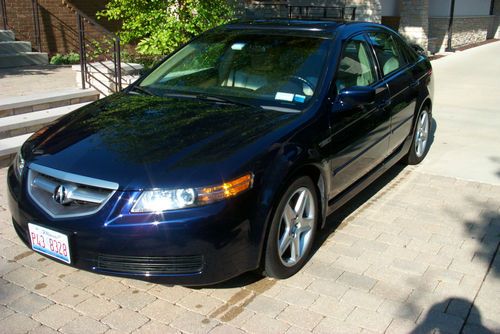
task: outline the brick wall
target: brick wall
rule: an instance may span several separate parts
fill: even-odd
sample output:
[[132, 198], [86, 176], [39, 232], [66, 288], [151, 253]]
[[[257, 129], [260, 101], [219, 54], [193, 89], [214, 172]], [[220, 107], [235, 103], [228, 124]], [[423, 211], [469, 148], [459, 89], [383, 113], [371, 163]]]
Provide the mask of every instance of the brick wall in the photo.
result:
[[[38, 0], [40, 7], [39, 11], [41, 40], [42, 51], [50, 54], [76, 52], [78, 51], [78, 36], [75, 13], [69, 8], [65, 4], [62, 0]], [[21, 40], [31, 41], [35, 48], [35, 33], [33, 15], [32, 0], [5, 0], [6, 4], [9, 27], [13, 29], [16, 34], [16, 39]], [[95, 19], [95, 13], [104, 8], [106, 1], [98, 0], [72, 0], [70, 3], [90, 17]], [[109, 21], [99, 21], [103, 26], [110, 30], [117, 30], [117, 24]], [[92, 38], [99, 38], [102, 34], [91, 27], [88, 27], [88, 36]]]
[[[454, 17], [452, 37], [452, 47], [457, 47], [484, 41], [487, 39], [488, 31], [490, 30], [494, 20], [494, 16], [473, 16], [471, 17]], [[448, 31], [449, 17], [429, 17], [429, 29], [430, 33], [429, 40], [429, 51], [432, 53], [444, 51], [447, 45], [448, 36], [447, 29]]]

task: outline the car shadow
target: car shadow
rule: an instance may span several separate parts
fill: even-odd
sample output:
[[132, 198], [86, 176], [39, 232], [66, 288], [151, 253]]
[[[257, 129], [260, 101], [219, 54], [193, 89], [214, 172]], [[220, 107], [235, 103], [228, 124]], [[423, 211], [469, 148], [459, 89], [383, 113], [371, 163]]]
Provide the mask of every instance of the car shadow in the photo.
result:
[[315, 244], [311, 254], [311, 258], [320, 249], [323, 244], [330, 236], [349, 216], [372, 198], [405, 169], [406, 165], [401, 163], [397, 163], [386, 172], [378, 178], [371, 184], [350, 200], [344, 205], [327, 217], [324, 228], [317, 235]]
[[437, 123], [435, 119], [433, 117], [431, 121], [431, 126], [429, 135], [428, 140], [429, 150], [431, 149], [434, 142], [436, 130], [437, 130]]

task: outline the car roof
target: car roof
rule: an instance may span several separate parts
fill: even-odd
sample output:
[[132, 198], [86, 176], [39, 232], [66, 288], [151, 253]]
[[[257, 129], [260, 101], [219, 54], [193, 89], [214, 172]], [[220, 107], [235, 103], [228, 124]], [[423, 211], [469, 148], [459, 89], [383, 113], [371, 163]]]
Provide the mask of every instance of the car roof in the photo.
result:
[[386, 27], [384, 25], [368, 22], [361, 22], [357, 21], [345, 22], [340, 22], [324, 20], [296, 19], [283, 19], [277, 18], [275, 19], [268, 19], [246, 20], [237, 21], [221, 26], [225, 29], [244, 29], [294, 31], [322, 32], [322, 34], [333, 34], [341, 30], [349, 34], [369, 28], [375, 28]]

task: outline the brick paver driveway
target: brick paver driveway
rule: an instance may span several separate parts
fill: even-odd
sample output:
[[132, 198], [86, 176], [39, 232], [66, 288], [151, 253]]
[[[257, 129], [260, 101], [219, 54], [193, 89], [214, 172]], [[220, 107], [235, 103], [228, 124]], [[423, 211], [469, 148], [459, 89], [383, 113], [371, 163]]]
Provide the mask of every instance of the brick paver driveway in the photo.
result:
[[[393, 333], [438, 331], [443, 333], [500, 331], [500, 261], [497, 256], [500, 233], [500, 167], [489, 176], [491, 164], [500, 162], [499, 130], [488, 137], [488, 126], [475, 127], [454, 114], [452, 96], [445, 72], [456, 66], [464, 71], [467, 63], [482, 55], [496, 59], [485, 77], [468, 72], [463, 80], [482, 80], [491, 76], [500, 77], [500, 60], [492, 55], [500, 55], [500, 42], [438, 60], [434, 63], [437, 79], [437, 92], [445, 92], [436, 100], [435, 115], [438, 130], [428, 159], [422, 166], [414, 167], [397, 166], [353, 202], [329, 219], [329, 228], [321, 234], [318, 249], [305, 269], [291, 279], [278, 281], [247, 274], [220, 285], [207, 288], [170, 287], [133, 280], [101, 276], [76, 270], [49, 260], [28, 250], [18, 239], [11, 225], [5, 197], [5, 169], [0, 171], [0, 333], [28, 332], [47, 333], [57, 331], [65, 333], [168, 333], [172, 332], [251, 333], [287, 333], [386, 332]], [[457, 164], [478, 152], [474, 147], [451, 155], [443, 154], [462, 145], [458, 138], [471, 131], [487, 145], [480, 151], [489, 161], [468, 171]], [[500, 81], [490, 104], [496, 106], [497, 114], [486, 122], [497, 129], [500, 125]], [[473, 102], [474, 108], [461, 105], [463, 115], [477, 113], [478, 104]]]

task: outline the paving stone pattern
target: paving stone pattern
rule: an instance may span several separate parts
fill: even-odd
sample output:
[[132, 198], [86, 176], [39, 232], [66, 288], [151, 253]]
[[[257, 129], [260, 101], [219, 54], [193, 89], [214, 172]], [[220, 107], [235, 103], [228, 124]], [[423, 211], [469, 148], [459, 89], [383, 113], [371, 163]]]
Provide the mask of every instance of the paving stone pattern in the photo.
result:
[[20, 242], [12, 227], [6, 201], [5, 168], [0, 171], [0, 333], [231, 333], [355, 333], [362, 332], [377, 333], [432, 332], [435, 328], [444, 333], [500, 331], [500, 291], [498, 281], [500, 270], [498, 257], [491, 265], [500, 237], [500, 187], [421, 173], [417, 167], [396, 167], [347, 207], [328, 219], [328, 228], [320, 234], [319, 248], [305, 268], [291, 279], [278, 281], [247, 274], [215, 287], [200, 288], [172, 287], [135, 280], [96, 275], [53, 262], [31, 251]]

